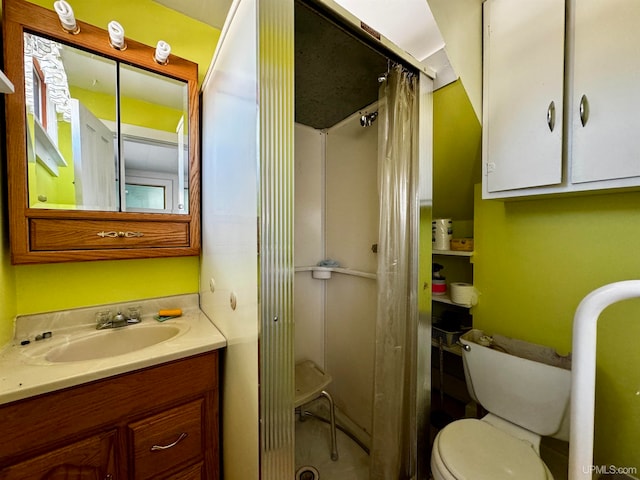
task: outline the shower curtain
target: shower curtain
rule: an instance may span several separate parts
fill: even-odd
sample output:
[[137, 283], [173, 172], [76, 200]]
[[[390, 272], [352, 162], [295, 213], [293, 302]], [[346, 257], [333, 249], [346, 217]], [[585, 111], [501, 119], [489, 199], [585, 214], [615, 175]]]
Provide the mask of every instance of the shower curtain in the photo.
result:
[[374, 385], [373, 423], [370, 476], [371, 480], [397, 480], [413, 477], [416, 469], [415, 429], [410, 427], [416, 424], [415, 388], [416, 353], [418, 261], [419, 222], [417, 124], [418, 119], [417, 76], [396, 64], [390, 70], [380, 89], [378, 142], [378, 184], [380, 207], [377, 279], [378, 285]]

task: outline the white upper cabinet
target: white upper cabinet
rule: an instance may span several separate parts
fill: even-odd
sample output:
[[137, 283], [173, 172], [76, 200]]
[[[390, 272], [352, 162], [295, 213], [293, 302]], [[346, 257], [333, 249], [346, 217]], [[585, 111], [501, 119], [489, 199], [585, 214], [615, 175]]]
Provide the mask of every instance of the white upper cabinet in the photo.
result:
[[[575, 5], [575, 49], [573, 57], [572, 132], [572, 158], [571, 181], [576, 183], [640, 177], [640, 62], [640, 3], [636, 0], [578, 0]], [[634, 184], [640, 183], [636, 178]]]
[[563, 0], [488, 0], [484, 5], [484, 65], [483, 148], [486, 189], [489, 193], [561, 183], [562, 178], [561, 166], [563, 102], [565, 9]]
[[640, 80], [640, 28], [640, 2], [634, 0], [566, 0], [545, 0], [487, 0], [485, 4], [484, 51], [483, 198], [502, 198], [640, 186], [640, 89], [636, 88]]

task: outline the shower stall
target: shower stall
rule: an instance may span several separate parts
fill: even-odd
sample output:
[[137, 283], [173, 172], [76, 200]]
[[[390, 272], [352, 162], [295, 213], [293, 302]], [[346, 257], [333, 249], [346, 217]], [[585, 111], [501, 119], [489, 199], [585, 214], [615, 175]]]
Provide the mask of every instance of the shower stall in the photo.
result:
[[[300, 360], [311, 360], [334, 377], [329, 389], [339, 409], [339, 423], [370, 450], [374, 467], [367, 478], [427, 478], [430, 377], [430, 290], [421, 287], [430, 277], [430, 242], [419, 237], [429, 235], [431, 210], [431, 79], [426, 68], [380, 36], [378, 40], [355, 19], [331, 1], [241, 0], [235, 1], [202, 91], [203, 249], [201, 257], [201, 307], [228, 338], [221, 371], [222, 461], [224, 479], [295, 479], [294, 364]], [[390, 98], [388, 74], [396, 69], [413, 82], [414, 107], [399, 114]], [[340, 264], [330, 269], [331, 279], [315, 279], [313, 273], [318, 261], [332, 259]], [[411, 126], [409, 132], [391, 148], [386, 137], [401, 124]], [[405, 144], [411, 147], [399, 156], [396, 149]]]

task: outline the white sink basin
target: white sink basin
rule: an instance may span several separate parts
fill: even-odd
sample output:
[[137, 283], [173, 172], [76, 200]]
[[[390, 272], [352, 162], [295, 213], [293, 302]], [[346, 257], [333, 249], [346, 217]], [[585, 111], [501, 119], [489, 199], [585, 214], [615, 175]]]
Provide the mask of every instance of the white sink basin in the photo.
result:
[[47, 361], [56, 363], [81, 361], [105, 358], [126, 354], [152, 346], [168, 340], [176, 336], [182, 330], [178, 327], [169, 325], [154, 325], [150, 326], [138, 325], [124, 327], [100, 331], [84, 337], [72, 340], [59, 346], [54, 347], [44, 356]]

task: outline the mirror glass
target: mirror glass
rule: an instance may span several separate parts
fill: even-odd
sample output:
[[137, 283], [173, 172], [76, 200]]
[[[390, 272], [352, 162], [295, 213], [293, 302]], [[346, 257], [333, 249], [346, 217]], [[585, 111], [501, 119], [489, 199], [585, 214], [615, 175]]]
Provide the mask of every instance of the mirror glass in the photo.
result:
[[188, 213], [188, 83], [126, 65], [31, 33], [24, 33], [24, 42], [29, 208], [148, 212], [155, 213]]
[[188, 87], [187, 83], [121, 63], [120, 68], [120, 117], [122, 161], [121, 174], [125, 181], [123, 187], [124, 210], [130, 211], [174, 213], [188, 213]]
[[116, 95], [116, 62], [33, 34], [24, 33], [26, 114], [27, 118], [27, 143], [29, 194], [29, 207], [34, 208], [119, 211], [115, 145]]

